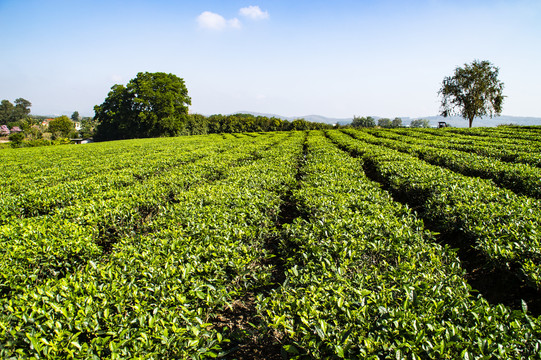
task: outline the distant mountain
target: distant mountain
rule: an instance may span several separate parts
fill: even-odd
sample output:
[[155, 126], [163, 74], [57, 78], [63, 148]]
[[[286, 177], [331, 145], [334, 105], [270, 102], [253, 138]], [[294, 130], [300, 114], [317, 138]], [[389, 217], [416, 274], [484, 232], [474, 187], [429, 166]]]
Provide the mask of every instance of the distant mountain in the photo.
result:
[[323, 123], [330, 124], [337, 124], [335, 123], [346, 124], [351, 123], [352, 118], [331, 118], [319, 115], [310, 115], [290, 117], [274, 114], [253, 112], [249, 111], [240, 111], [235, 113], [246, 114], [250, 114], [256, 116], [275, 117], [284, 120], [292, 121], [298, 119], [305, 119], [306, 121]]
[[[529, 126], [530, 125], [541, 125], [541, 117], [521, 117], [515, 116], [503, 115], [493, 118], [485, 117], [480, 119], [478, 118], [474, 119], [473, 124], [474, 127], [494, 127], [503, 124], [509, 124]], [[333, 118], [317, 115], [308, 115], [304, 116], [288, 117], [276, 114], [260, 113], [248, 111], [240, 111], [236, 113], [250, 114], [256, 116], [274, 117], [290, 121], [303, 118], [304, 119], [311, 122], [317, 122], [329, 124], [335, 124], [346, 125], [351, 123], [354, 118]], [[468, 121], [458, 116], [449, 117], [445, 118], [441, 116], [427, 116], [425, 117], [417, 117], [413, 118], [407, 117], [401, 117], [404, 126], [409, 126], [412, 120], [421, 119], [428, 119], [431, 127], [437, 127], [439, 121], [443, 121], [454, 127], [468, 127]], [[372, 116], [376, 121], [382, 117]]]

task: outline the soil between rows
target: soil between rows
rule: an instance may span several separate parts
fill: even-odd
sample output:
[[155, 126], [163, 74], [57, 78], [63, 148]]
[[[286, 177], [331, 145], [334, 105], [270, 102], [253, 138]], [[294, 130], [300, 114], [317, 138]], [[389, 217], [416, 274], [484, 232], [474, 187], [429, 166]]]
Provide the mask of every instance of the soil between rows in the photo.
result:
[[287, 247], [287, 241], [282, 241], [282, 229], [284, 225], [293, 223], [298, 218], [303, 216], [294, 198], [292, 190], [299, 187], [302, 180], [303, 168], [307, 153], [306, 137], [305, 135], [302, 154], [297, 164], [295, 177], [296, 181], [292, 188], [285, 192], [281, 198], [281, 204], [275, 222], [277, 235], [266, 239], [263, 245], [269, 256], [260, 263], [261, 268], [271, 268], [271, 283], [248, 291], [242, 298], [233, 301], [214, 321], [214, 325], [217, 330], [223, 333], [225, 332], [232, 341], [224, 358], [241, 360], [256, 359], [276, 360], [289, 358], [283, 348], [284, 335], [277, 331], [268, 327], [257, 312], [256, 303], [258, 294], [269, 294], [273, 289], [277, 289], [286, 279], [284, 247]]

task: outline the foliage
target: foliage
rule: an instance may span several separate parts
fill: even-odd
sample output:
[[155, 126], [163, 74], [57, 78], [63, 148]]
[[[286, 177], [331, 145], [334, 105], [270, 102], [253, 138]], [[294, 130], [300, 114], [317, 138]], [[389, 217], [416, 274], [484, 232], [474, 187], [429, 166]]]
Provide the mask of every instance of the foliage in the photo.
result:
[[366, 117], [360, 117], [354, 116], [353, 119], [352, 123], [352, 127], [375, 127], [376, 125], [375, 120], [374, 118], [370, 116]]
[[453, 76], [445, 77], [438, 93], [442, 98], [441, 111], [441, 115], [445, 117], [456, 114], [468, 120], [470, 129], [474, 118], [489, 115], [490, 117], [499, 115], [502, 110], [502, 105], [504, 98], [502, 94], [503, 88], [503, 84], [498, 78], [499, 69], [487, 61], [481, 61], [475, 60], [470, 64], [464, 64], [464, 67], [457, 67]]
[[23, 133], [21, 132], [13, 132], [9, 135], [9, 139], [11, 142], [13, 147], [20, 147], [20, 146], [23, 141], [25, 137]]
[[[510, 133], [507, 129], [483, 128], [447, 129], [443, 131], [442, 129], [424, 129], [418, 132], [410, 132], [409, 135], [418, 138], [429, 141], [429, 145], [433, 147], [452, 149], [476, 154], [491, 158], [514, 163], [522, 163], [537, 167], [541, 167], [541, 149], [536, 145], [539, 137], [533, 132], [528, 130], [524, 131], [524, 127], [514, 127]], [[433, 135], [437, 133], [438, 138], [446, 139], [444, 142], [436, 141]], [[531, 151], [532, 147], [540, 150], [538, 151]], [[466, 137], [461, 135], [466, 133]]]
[[207, 117], [199, 114], [190, 114], [185, 134], [189, 135], [217, 133], [261, 132], [272, 131], [308, 130], [321, 129], [331, 129], [332, 125], [322, 123], [305, 121], [305, 119], [298, 119], [290, 121], [274, 117], [256, 116], [249, 114], [237, 113], [239, 114], [225, 115], [218, 114]]
[[43, 137], [42, 129], [41, 128], [39, 125], [31, 125], [25, 132], [28, 138], [33, 140], [40, 139]]
[[21, 98], [17, 98], [15, 101], [15, 107], [13, 116], [14, 120], [18, 120], [24, 118], [30, 114], [30, 112], [31, 102], [25, 99]]
[[81, 137], [85, 139], [93, 138], [94, 135], [96, 130], [97, 124], [96, 120], [93, 118], [87, 117], [85, 117], [81, 119], [81, 128], [79, 132]]
[[[526, 307], [514, 311], [500, 304], [490, 304], [470, 288], [455, 250], [440, 244], [419, 218], [420, 214], [455, 231], [467, 233], [473, 245], [486, 252], [489, 260], [518, 272], [522, 264], [525, 275], [539, 274], [538, 257], [541, 207], [538, 201], [500, 189], [490, 181], [467, 177], [417, 158], [417, 142], [450, 143], [445, 136], [465, 142], [471, 136], [509, 147], [536, 146], [539, 129], [513, 129], [520, 138], [505, 137], [506, 129], [500, 129], [433, 133], [425, 129], [378, 129], [219, 134], [119, 141], [78, 146], [32, 149], [2, 150], [3, 175], [0, 179], [0, 333], [0, 358], [173, 359], [237, 358], [239, 348], [272, 333], [285, 358], [356, 359], [481, 359], [538, 358], [541, 351], [541, 322]], [[415, 210], [392, 199], [396, 195], [416, 201]], [[368, 179], [363, 170], [367, 168], [380, 183]], [[403, 140], [402, 152], [388, 148]], [[232, 308], [240, 315], [231, 320]]]
[[29, 115], [30, 111], [31, 104], [28, 100], [21, 98], [17, 98], [14, 105], [8, 100], [2, 100], [0, 104], [0, 123], [5, 123], [9, 125], [20, 120], [25, 118]]
[[49, 123], [48, 131], [53, 134], [53, 139], [60, 138], [67, 138], [74, 129], [74, 124], [67, 116], [63, 115], [52, 120]]
[[378, 120], [378, 126], [381, 127], [386, 128], [390, 128], [392, 124], [391, 120], [388, 118], [381, 118], [379, 119]]
[[125, 86], [121, 85], [114, 85], [103, 104], [95, 106], [95, 119], [98, 123], [95, 136], [95, 140], [109, 140], [168, 136], [176, 136], [182, 134], [187, 122], [188, 106], [191, 102], [184, 80], [175, 75], [159, 72], [153, 73], [141, 72]]
[[[478, 143], [483, 141], [457, 135], [451, 137], [443, 136], [423, 138], [413, 138], [407, 137], [416, 131], [406, 130], [400, 132], [380, 131], [375, 130], [370, 133], [376, 137], [365, 137], [364, 140], [372, 144], [381, 145], [414, 155], [429, 163], [450, 169], [468, 176], [474, 176], [492, 180], [501, 187], [509, 189], [519, 194], [541, 199], [541, 168], [521, 163], [512, 163], [468, 152], [451, 149], [452, 144], [469, 143], [474, 142]], [[507, 144], [505, 140], [500, 139], [496, 142], [490, 144], [497, 147], [502, 150], [510, 147], [514, 150], [530, 151], [534, 149], [541, 151], [541, 146], [528, 142], [522, 147], [517, 144]]]
[[[263, 300], [262, 309], [274, 328], [283, 333], [290, 342], [285, 348], [291, 359], [317, 358], [382, 359], [519, 358], [537, 357], [541, 342], [539, 338], [539, 323], [523, 313], [489, 305], [485, 300], [471, 296], [458, 260], [451, 249], [439, 246], [411, 210], [394, 201], [388, 193], [366, 178], [362, 171], [364, 161], [341, 151], [321, 135], [312, 134], [308, 139], [306, 164], [302, 169], [303, 181], [293, 195], [305, 217], [288, 225], [281, 244], [281, 252], [285, 255], [286, 279], [280, 287]], [[326, 134], [337, 141], [356, 143], [348, 136], [331, 131]], [[519, 333], [533, 341], [509, 341]]]
[[71, 142], [69, 138], [59, 137], [52, 140], [52, 145], [66, 145], [71, 144]]
[[92, 129], [94, 125], [83, 121], [82, 126], [83, 137], [93, 136], [97, 141], [105, 140], [187, 135], [273, 131], [304, 130], [331, 128], [331, 125], [311, 122], [301, 119], [290, 121], [273, 117], [255, 116], [250, 114], [212, 115], [207, 117], [200, 114], [188, 114], [187, 107], [191, 102], [183, 80], [172, 74], [158, 73], [139, 73], [136, 78], [131, 80], [126, 87], [122, 85], [114, 85], [102, 105], [94, 107], [96, 113], [94, 120], [97, 124], [94, 135]]
[[47, 140], [42, 138], [37, 138], [39, 139], [34, 139], [25, 141], [24, 143], [24, 147], [33, 147], [48, 146], [53, 145], [53, 142], [51, 140]]
[[13, 121], [13, 117], [14, 105], [8, 100], [3, 100], [1, 101], [0, 106], [0, 122], [5, 123], [10, 123]]
[[430, 126], [429, 120], [425, 119], [416, 119], [411, 121], [410, 126], [412, 128], [429, 128]]
[[76, 122], [80, 121], [80, 116], [78, 112], [79, 111], [74, 111], [71, 116], [71, 120], [74, 122]]
[[497, 187], [493, 181], [465, 176], [441, 167], [432, 165], [411, 155], [369, 143], [373, 137], [360, 131], [348, 132], [359, 141], [352, 140], [345, 134], [333, 134], [333, 138], [349, 150], [360, 156], [370, 165], [380, 181], [402, 198], [407, 199], [411, 206], [423, 208], [425, 218], [447, 231], [459, 229], [490, 262], [492, 266], [496, 266], [513, 272], [531, 286], [541, 290], [541, 240], [537, 235], [541, 230], [541, 201], [530, 197], [516, 195], [508, 190]]
[[[275, 136], [242, 136], [225, 141], [221, 136], [214, 136], [131, 142], [89, 148], [90, 156], [102, 161], [96, 165], [103, 166], [92, 179], [80, 179], [90, 191], [76, 193], [78, 198], [66, 201], [52, 210], [47, 217], [26, 218], [22, 224], [7, 224], [1, 228], [0, 239], [10, 244], [6, 252], [16, 261], [2, 260], [4, 293], [9, 292], [9, 301], [0, 301], [0, 327], [1, 355], [27, 357], [42, 355], [52, 359], [65, 358], [67, 353], [79, 358], [215, 358], [231, 341], [229, 331], [214, 326], [219, 316], [249, 289], [270, 285], [269, 265], [264, 265], [271, 257], [264, 245], [274, 228], [275, 217], [281, 202], [280, 191], [294, 180], [294, 169], [302, 148], [303, 134], [282, 134]], [[116, 169], [121, 162], [125, 165], [125, 177], [115, 179], [107, 169]], [[93, 167], [71, 166], [92, 173]], [[118, 161], [102, 154], [120, 154]], [[81, 186], [67, 182], [64, 188]], [[63, 199], [59, 191], [57, 200]]]

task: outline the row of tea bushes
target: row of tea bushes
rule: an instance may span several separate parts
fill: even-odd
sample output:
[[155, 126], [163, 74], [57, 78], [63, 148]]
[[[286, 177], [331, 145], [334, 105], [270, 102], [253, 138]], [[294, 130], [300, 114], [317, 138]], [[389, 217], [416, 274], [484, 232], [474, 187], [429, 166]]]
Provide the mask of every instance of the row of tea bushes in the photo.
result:
[[[44, 149], [24, 149], [28, 152], [32, 151], [36, 157], [28, 166], [24, 161], [24, 166], [8, 168], [4, 175], [4, 193], [0, 198], [0, 222], [6, 223], [19, 218], [37, 216], [49, 214], [58, 208], [70, 205], [96, 195], [105, 196], [154, 176], [218, 151], [222, 151], [233, 145], [215, 137], [202, 138], [198, 137], [186, 141], [171, 140], [168, 144], [162, 141], [152, 142], [146, 140], [134, 148], [125, 146], [132, 143], [119, 142], [98, 147], [84, 147], [86, 152], [83, 157], [86, 163], [83, 167], [79, 158], [74, 159], [73, 147], [52, 147]], [[53, 155], [49, 163], [43, 164], [48, 155], [62, 153], [65, 160], [58, 163]], [[34, 164], [41, 164], [42, 168], [36, 169]]]
[[402, 153], [395, 150], [367, 143], [338, 131], [329, 131], [328, 136], [345, 149], [361, 158], [378, 179], [395, 194], [413, 206], [421, 206], [424, 217], [445, 231], [460, 231], [495, 265], [513, 271], [537, 289], [541, 288], [541, 208], [541, 201], [517, 195], [508, 190], [499, 188], [490, 181], [465, 176], [437, 166], [431, 165], [411, 155]]
[[[497, 147], [501, 149], [519, 152], [528, 152], [534, 149], [538, 150], [541, 149], [541, 140], [530, 131], [528, 131], [529, 136], [522, 138], [525, 134], [520, 128], [516, 128], [512, 134], [515, 136], [497, 131], [493, 128], [483, 128], [461, 129], [454, 128], [448, 129], [404, 129], [396, 129], [396, 133], [429, 141], [432, 140], [443, 140], [451, 144], [473, 145], [487, 147]], [[532, 139], [533, 135], [537, 140]]]
[[[224, 163], [226, 174], [211, 181], [202, 181], [175, 189], [172, 201], [160, 203], [159, 216], [153, 216], [144, 232], [126, 233], [119, 237], [111, 252], [97, 261], [88, 261], [86, 265], [60, 279], [49, 279], [24, 292], [18, 292], [1, 300], [0, 329], [0, 355], [4, 358], [44, 358], [53, 359], [76, 358], [104, 359], [133, 358], [201, 358], [217, 356], [228, 345], [227, 330], [222, 331], [213, 324], [223, 310], [250, 288], [266, 285], [270, 282], [270, 267], [263, 264], [270, 255], [264, 245], [269, 236], [274, 236], [274, 226], [283, 196], [282, 191], [295, 181], [296, 165], [302, 151], [303, 133], [279, 134], [273, 142], [253, 140], [249, 137], [243, 138], [244, 146], [234, 154], [247, 154], [233, 165], [225, 152], [213, 158], [217, 169]], [[159, 203], [166, 190], [145, 195]]]
[[[442, 130], [437, 132], [433, 129], [399, 129], [391, 133], [406, 135], [401, 137], [401, 141], [408, 142], [422, 140], [424, 145], [472, 153], [512, 163], [521, 163], [537, 167], [541, 167], [541, 156], [538, 141], [523, 139], [522, 143], [517, 145], [517, 141], [512, 135], [501, 137], [497, 134], [493, 134], [491, 138], [481, 137], [477, 141], [470, 139], [466, 141], [460, 140], [458, 135], [451, 131]], [[540, 138], [536, 134], [534, 138]]]
[[352, 130], [344, 130], [344, 132], [369, 143], [384, 146], [411, 154], [434, 165], [441, 166], [468, 176], [475, 176], [492, 180], [499, 186], [509, 189], [518, 194], [522, 194], [536, 198], [541, 198], [541, 169], [520, 163], [511, 163], [472, 153], [442, 148], [448, 140], [431, 139], [430, 144], [422, 141], [403, 141], [404, 137], [390, 132], [382, 131], [369, 133]]
[[[252, 152], [262, 147], [270, 146], [277, 141], [271, 136], [260, 138], [255, 144], [252, 140], [237, 143], [232, 147], [224, 148], [219, 153], [213, 145], [198, 151], [199, 160], [184, 163], [155, 174], [144, 181], [138, 181], [120, 188], [104, 189], [100, 192], [83, 192], [79, 194], [80, 200], [70, 205], [53, 209], [51, 214], [12, 221], [0, 226], [0, 248], [3, 255], [0, 259], [0, 265], [3, 270], [0, 275], [0, 292], [5, 295], [12, 291], [17, 291], [34, 286], [45, 279], [63, 277], [88, 261], [97, 259], [110, 249], [118, 239], [124, 236], [132, 236], [147, 231], [153, 220], [168, 203], [174, 200], [176, 193], [192, 186], [215, 181], [218, 175], [224, 177], [228, 170], [253, 157]], [[108, 177], [114, 179], [117, 174], [112, 172]], [[184, 158], [184, 153], [179, 151], [179, 158]], [[160, 158], [158, 152], [155, 157]]]
[[284, 347], [291, 358], [402, 359], [440, 359], [537, 358], [541, 350], [540, 323], [523, 312], [512, 312], [502, 306], [491, 307], [485, 300], [470, 295], [468, 286], [462, 276], [463, 271], [453, 251], [434, 243], [431, 233], [423, 228], [423, 223], [406, 207], [392, 200], [391, 196], [363, 175], [362, 162], [339, 150], [319, 133], [311, 133], [308, 139], [308, 154], [300, 187], [293, 195], [307, 219], [298, 219], [288, 227], [282, 242], [282, 253], [286, 254], [287, 277], [283, 285], [268, 297], [261, 300], [260, 310], [272, 326], [283, 333], [288, 344]]
[[472, 135], [487, 138], [485, 137], [494, 138], [503, 138], [511, 142], [519, 142], [522, 140], [540, 142], [541, 140], [541, 126], [500, 126], [495, 128], [491, 127], [471, 128], [472, 129], [462, 128], [454, 128], [444, 129], [452, 134], [459, 134]]

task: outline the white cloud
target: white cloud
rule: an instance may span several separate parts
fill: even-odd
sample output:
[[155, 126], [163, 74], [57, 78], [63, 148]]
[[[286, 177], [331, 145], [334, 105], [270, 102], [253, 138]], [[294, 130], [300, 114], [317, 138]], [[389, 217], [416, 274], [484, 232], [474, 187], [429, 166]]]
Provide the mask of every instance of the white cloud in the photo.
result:
[[223, 30], [228, 27], [233, 28], [238, 28], [242, 27], [240, 21], [236, 18], [231, 19], [227, 20], [219, 14], [208, 11], [206, 11], [197, 16], [197, 21], [200, 28], [215, 30]]
[[203, 28], [217, 30], [221, 30], [227, 26], [227, 23], [224, 17], [218, 14], [209, 11], [205, 11], [197, 17], [197, 21], [200, 27]]
[[228, 24], [230, 27], [240, 29], [241, 27], [241, 23], [237, 18], [233, 18], [233, 19], [228, 20]]
[[258, 7], [260, 6], [249, 6], [240, 9], [239, 14], [243, 16], [247, 17], [253, 20], [259, 20], [266, 19], [270, 16], [269, 15], [267, 11], [263, 11]]

